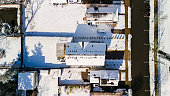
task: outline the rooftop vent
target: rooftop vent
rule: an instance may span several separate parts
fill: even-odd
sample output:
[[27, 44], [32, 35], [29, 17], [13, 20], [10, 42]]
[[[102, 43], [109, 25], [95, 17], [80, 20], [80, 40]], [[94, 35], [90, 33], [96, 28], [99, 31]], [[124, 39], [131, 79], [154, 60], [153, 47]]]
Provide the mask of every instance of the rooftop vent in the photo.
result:
[[97, 11], [98, 11], [98, 7], [94, 7], [94, 10]]

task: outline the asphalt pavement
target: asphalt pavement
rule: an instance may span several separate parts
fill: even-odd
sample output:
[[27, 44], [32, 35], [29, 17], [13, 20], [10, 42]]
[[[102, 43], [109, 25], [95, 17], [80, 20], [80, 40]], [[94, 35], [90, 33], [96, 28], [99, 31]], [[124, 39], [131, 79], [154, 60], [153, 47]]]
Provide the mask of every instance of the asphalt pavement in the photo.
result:
[[132, 50], [131, 54], [132, 58], [131, 57], [132, 61], [132, 81], [131, 85], [133, 94], [133, 96], [150, 96], [150, 88], [149, 79], [150, 81], [149, 74], [149, 44], [149, 32], [146, 30], [149, 30], [149, 19], [148, 17], [144, 17], [145, 13], [145, 7], [146, 3], [144, 3], [144, 0], [131, 0], [131, 9], [132, 7], [131, 13], [132, 11], [131, 20], [131, 26], [132, 42], [132, 46], [131, 44]]

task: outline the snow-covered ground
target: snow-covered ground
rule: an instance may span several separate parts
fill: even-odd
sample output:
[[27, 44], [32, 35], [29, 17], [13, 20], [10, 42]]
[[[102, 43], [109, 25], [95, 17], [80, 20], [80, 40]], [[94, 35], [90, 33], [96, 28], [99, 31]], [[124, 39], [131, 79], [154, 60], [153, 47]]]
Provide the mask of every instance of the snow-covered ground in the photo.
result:
[[[170, 38], [169, 39], [170, 34], [170, 26], [169, 28], [170, 20], [170, 14], [169, 12], [170, 10], [168, 6], [169, 6], [170, 2], [169, 0], [158, 0], [159, 4], [158, 3], [159, 19], [158, 23], [159, 21], [158, 41], [159, 45], [158, 46], [158, 50], [161, 50], [169, 54], [170, 54], [170, 42], [169, 44]], [[160, 70], [159, 71], [159, 77], [160, 83], [159, 83], [161, 87], [159, 88], [161, 96], [169, 96], [170, 94], [170, 82], [169, 84], [170, 76], [169, 68], [170, 66], [170, 61], [167, 60], [163, 58], [159, 57], [159, 54], [158, 57], [158, 62]], [[150, 24], [150, 37], [149, 35], [150, 45], [151, 49], [154, 48], [154, 16], [154, 0], [150, 0], [151, 9]], [[155, 96], [154, 95], [154, 60], [153, 62], [154, 58], [153, 50], [150, 50], [149, 60], [150, 68], [150, 85], [151, 95]], [[163, 18], [165, 19], [160, 19]]]
[[19, 56], [21, 49], [20, 51], [21, 47], [21, 38], [19, 37], [4, 37], [4, 39], [0, 38], [0, 48], [5, 49], [5, 57], [1, 58], [0, 59], [0, 65], [8, 65], [9, 64], [10, 65], [14, 63], [16, 60], [17, 62], [18, 54]]
[[61, 62], [57, 60], [57, 51], [56, 53], [57, 48], [60, 48], [56, 45], [59, 43], [64, 43], [71, 42], [72, 37], [71, 39], [71, 37], [66, 38], [68, 37], [26, 37], [25, 40], [25, 44], [26, 48], [25, 53], [25, 61], [26, 67], [34, 67], [53, 68], [51, 67], [56, 68], [65, 66], [65, 62]]
[[[82, 20], [85, 16], [86, 12], [87, 9], [85, 4], [75, 4], [59, 5], [53, 5], [50, 0], [41, 0], [37, 3], [38, 2], [33, 2], [33, 0], [29, 0], [31, 1], [31, 4], [28, 4], [25, 10], [26, 22], [26, 27], [29, 22], [26, 32], [65, 32], [74, 33], [76, 29], [78, 24], [83, 24], [86, 22]], [[114, 28], [117, 29], [124, 29], [125, 27], [125, 15], [119, 15], [118, 18], [119, 20], [117, 26]], [[122, 3], [119, 8], [119, 10], [118, 10], [120, 14], [124, 14], [125, 12], [125, 8], [123, 3]], [[131, 19], [130, 17], [131, 9], [129, 6], [128, 10], [129, 14], [129, 29], [131, 26]], [[30, 15], [33, 13], [31, 13], [33, 10], [34, 15]], [[116, 6], [118, 5], [114, 5], [112, 6]]]
[[61, 86], [61, 94], [59, 95], [64, 96], [90, 96], [90, 86], [83, 86], [79, 85], [81, 86], [68, 86], [66, 89], [66, 86]]
[[38, 32], [75, 32], [75, 31], [77, 27], [77, 23], [84, 23], [83, 19], [85, 16], [86, 10], [86, 6], [82, 4], [74, 4], [62, 5], [64, 6], [58, 5], [59, 6], [54, 5], [49, 1], [51, 0], [43, 0], [43, 1], [40, 8], [39, 9], [30, 23], [28, 27], [27, 32], [37, 31]]
[[[160, 7], [159, 8], [160, 18], [162, 18], [167, 17], [164, 19], [160, 19], [159, 22], [159, 29], [160, 27], [159, 35], [159, 39], [158, 39], [160, 44], [159, 46], [159, 50], [161, 50], [169, 54], [170, 54], [170, 42], [169, 44], [170, 38], [170, 26], [169, 28], [170, 20], [170, 7], [169, 9], [170, 1], [168, 0], [158, 0], [159, 2]], [[169, 71], [170, 65], [170, 61], [167, 60], [160, 57], [158, 57], [158, 60], [163, 63], [160, 63], [160, 74], [159, 72], [160, 76], [161, 94], [163, 96], [170, 96], [170, 82], [169, 84], [170, 76], [170, 69]]]

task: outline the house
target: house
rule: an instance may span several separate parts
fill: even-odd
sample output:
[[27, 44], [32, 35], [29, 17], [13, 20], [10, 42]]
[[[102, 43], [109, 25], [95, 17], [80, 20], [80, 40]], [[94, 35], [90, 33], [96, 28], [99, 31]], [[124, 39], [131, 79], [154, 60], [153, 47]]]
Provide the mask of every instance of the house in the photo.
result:
[[38, 96], [58, 96], [59, 92], [58, 91], [59, 88], [58, 83], [58, 77], [62, 76], [61, 75], [61, 69], [52, 69], [48, 70], [40, 70], [39, 80], [38, 91]]
[[117, 70], [91, 70], [89, 76], [90, 74], [90, 83], [92, 83], [94, 87], [101, 86], [118, 86], [119, 78], [119, 71]]
[[85, 20], [86, 20], [88, 24], [96, 25], [97, 24], [106, 23], [113, 24], [114, 22], [118, 22], [119, 20], [119, 14], [118, 14], [120, 11], [120, 5], [102, 5], [104, 6], [99, 5], [95, 5], [93, 6], [89, 6], [91, 7], [87, 8]]
[[38, 76], [36, 71], [32, 71], [28, 72], [24, 72], [18, 73], [18, 90], [34, 90], [38, 85]]
[[83, 42], [80, 42], [76, 43], [67, 43], [66, 46], [66, 50], [65, 54], [66, 60], [66, 65], [79, 66], [104, 66], [105, 58], [106, 44], [104, 43], [95, 43]]
[[81, 42], [91, 42], [95, 43], [93, 42], [100, 43], [106, 43], [107, 47], [110, 45], [110, 42], [112, 38], [113, 33], [112, 35], [111, 31], [112, 27], [110, 25], [106, 24], [100, 24], [96, 26], [92, 26], [85, 24], [78, 24], [77, 28], [75, 32], [75, 34], [73, 38], [72, 42], [78, 42], [76, 43]]
[[62, 69], [61, 73], [61, 77], [59, 79], [59, 84], [60, 86], [71, 85], [88, 85], [91, 83], [87, 80], [88, 78], [88, 68], [65, 68], [63, 69]]

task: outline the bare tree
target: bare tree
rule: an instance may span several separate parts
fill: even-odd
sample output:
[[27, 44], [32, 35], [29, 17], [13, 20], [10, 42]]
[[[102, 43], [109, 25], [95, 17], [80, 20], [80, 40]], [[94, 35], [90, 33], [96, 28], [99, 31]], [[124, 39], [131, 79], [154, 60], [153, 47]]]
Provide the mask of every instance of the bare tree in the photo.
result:
[[30, 23], [33, 19], [36, 14], [40, 8], [42, 3], [43, 3], [44, 0], [25, 0], [24, 4], [25, 6], [25, 23], [26, 21], [25, 26], [25, 30], [23, 31], [26, 31]]

